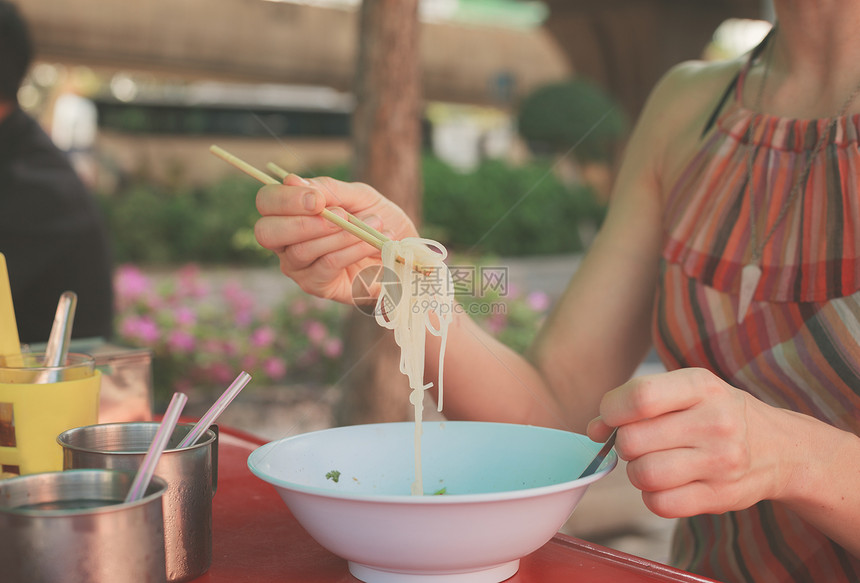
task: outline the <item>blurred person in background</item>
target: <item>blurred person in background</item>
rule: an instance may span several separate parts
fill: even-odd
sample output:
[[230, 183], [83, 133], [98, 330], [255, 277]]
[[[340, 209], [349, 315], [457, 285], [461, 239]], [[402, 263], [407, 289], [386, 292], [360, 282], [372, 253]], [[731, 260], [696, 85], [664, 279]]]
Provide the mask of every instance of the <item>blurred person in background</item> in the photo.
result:
[[[602, 229], [526, 357], [515, 354], [457, 310], [450, 328], [444, 370], [445, 410], [447, 417], [553, 426], [582, 432], [601, 442], [617, 427], [617, 449], [646, 505], [658, 515], [679, 519], [671, 555], [672, 565], [725, 582], [810, 582], [847, 583], [860, 581], [860, 232], [860, 2], [774, 0], [778, 24], [756, 49], [739, 59], [711, 63], [691, 62], [675, 66], [654, 89], [631, 137]], [[283, 185], [264, 186], [258, 194], [257, 241], [278, 255], [282, 271], [309, 293], [349, 303], [353, 277], [364, 267], [380, 262], [376, 250], [318, 216], [324, 206], [344, 208], [395, 239], [416, 235], [416, 228], [399, 208], [368, 185], [290, 176]], [[653, 344], [669, 372], [628, 380]], [[428, 334], [426, 381], [435, 381], [439, 339]]]
[[33, 48], [28, 29], [15, 4], [0, 0], [0, 251], [6, 256], [20, 340], [24, 343], [47, 342], [59, 298], [64, 291], [73, 291], [79, 296], [72, 334], [76, 338], [111, 338], [113, 330], [112, 260], [108, 238], [95, 200], [76, 174], [65, 154], [56, 147], [37, 121], [23, 111], [18, 104], [17, 93], [33, 58]]

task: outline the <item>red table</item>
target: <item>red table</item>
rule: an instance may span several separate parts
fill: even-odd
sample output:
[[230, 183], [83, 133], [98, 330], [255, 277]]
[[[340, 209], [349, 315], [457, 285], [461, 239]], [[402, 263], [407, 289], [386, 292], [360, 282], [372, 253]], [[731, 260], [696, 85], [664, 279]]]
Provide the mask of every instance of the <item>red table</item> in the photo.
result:
[[[221, 426], [220, 433], [218, 488], [213, 507], [214, 538], [212, 568], [194, 582], [255, 583], [282, 582], [315, 583], [358, 582], [348, 571], [346, 561], [335, 556], [316, 543], [295, 520], [272, 486], [253, 476], [247, 467], [247, 456], [264, 442], [252, 436]], [[522, 559], [518, 573], [507, 581], [514, 583], [586, 582], [591, 583], [650, 583], [667, 582], [706, 583], [712, 580], [689, 574], [664, 565], [559, 534], [540, 549]]]

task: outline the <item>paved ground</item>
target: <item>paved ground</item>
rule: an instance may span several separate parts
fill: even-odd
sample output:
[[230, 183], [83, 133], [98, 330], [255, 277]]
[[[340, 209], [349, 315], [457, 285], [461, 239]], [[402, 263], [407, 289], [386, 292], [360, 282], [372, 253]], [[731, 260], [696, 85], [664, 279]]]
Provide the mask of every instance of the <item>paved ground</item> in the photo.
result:
[[[569, 534], [635, 555], [665, 562], [674, 521], [657, 517], [645, 508], [638, 491], [628, 482], [623, 462], [609, 476], [591, 486], [563, 530]], [[333, 424], [331, 410], [338, 397], [337, 389], [322, 390], [290, 386], [281, 391], [267, 391], [265, 395], [251, 391], [241, 394], [221, 418], [222, 422], [242, 429], [267, 439], [278, 439], [286, 436], [329, 427]], [[507, 267], [511, 283], [521, 292], [543, 290], [553, 298], [558, 298], [578, 263], [579, 257], [570, 256], [536, 260], [505, 260], [498, 263]], [[247, 289], [265, 300], [277, 299], [295, 290], [295, 285], [273, 269], [269, 270], [242, 271], [242, 280]], [[636, 374], [646, 374], [659, 371], [663, 368], [651, 357]], [[216, 278], [235, 278], [235, 272], [227, 270], [211, 275]], [[189, 414], [195, 414], [195, 405], [203, 414], [208, 404], [189, 404]]]

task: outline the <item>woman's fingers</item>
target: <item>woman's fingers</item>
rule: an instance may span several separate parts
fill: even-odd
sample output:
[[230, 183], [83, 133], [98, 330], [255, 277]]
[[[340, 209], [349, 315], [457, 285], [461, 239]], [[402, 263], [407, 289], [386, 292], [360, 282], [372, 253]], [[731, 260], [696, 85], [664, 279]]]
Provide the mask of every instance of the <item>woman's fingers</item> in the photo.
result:
[[598, 417], [589, 422], [586, 431], [586, 435], [591, 439], [597, 442], [605, 442], [610, 435], [614, 427], [607, 424], [602, 417]]
[[744, 392], [732, 387], [708, 371], [697, 369], [686, 369], [668, 373], [635, 379], [606, 394], [600, 406], [601, 416], [589, 424], [589, 436], [598, 437], [613, 427], [619, 427], [616, 448], [620, 457], [628, 461], [627, 472], [632, 484], [643, 491], [643, 498], [651, 509], [662, 516], [685, 516], [705, 512], [720, 512], [745, 508], [771, 495], [779, 486], [778, 456], [773, 453], [779, 446], [764, 427], [770, 409]]
[[685, 410], [677, 411], [625, 425], [618, 438], [618, 446], [628, 461], [636, 459], [648, 453], [682, 447], [709, 447], [714, 443], [722, 442], [728, 444], [738, 435], [745, 434], [747, 421], [741, 407], [728, 403], [722, 405], [706, 406], [703, 402]]
[[345, 182], [325, 176], [308, 179], [310, 187], [323, 196], [326, 207], [341, 207], [353, 214], [365, 213], [370, 208], [378, 205], [385, 200], [375, 189], [363, 183], [353, 182]]
[[699, 480], [689, 481], [676, 487], [651, 491], [643, 491], [642, 496], [643, 501], [652, 512], [664, 518], [675, 518], [706, 514], [719, 514], [729, 511], [746, 509], [766, 498], [762, 496], [760, 487], [749, 480], [732, 481], [726, 480], [717, 481]]
[[351, 214], [393, 239], [417, 235], [413, 224], [401, 209], [368, 185], [357, 183], [347, 183], [324, 177], [306, 180], [295, 175], [288, 175], [282, 185], [268, 185], [259, 189], [257, 197], [257, 208], [261, 215], [255, 226], [255, 235], [260, 245], [278, 255], [283, 273], [292, 278], [307, 292], [346, 303], [352, 301], [351, 290], [352, 281], [362, 268], [380, 262], [380, 251], [320, 215], [325, 208], [345, 219]]
[[259, 219], [255, 225], [255, 236], [259, 244], [265, 248], [277, 252], [286, 247], [334, 235], [339, 235], [339, 239], [343, 241], [343, 245], [352, 244], [357, 239], [353, 236], [346, 237], [347, 233], [337, 226], [319, 216], [264, 216]]
[[262, 216], [316, 215], [320, 213], [326, 205], [326, 198], [314, 188], [309, 186], [297, 186], [265, 185], [258, 190], [256, 201], [257, 210]]
[[374, 250], [364, 243], [359, 242], [353, 245], [323, 256], [315, 262], [300, 270], [292, 270], [281, 255], [281, 268], [284, 273], [294, 279], [305, 292], [324, 298], [334, 299], [343, 303], [349, 303], [355, 300], [353, 291], [354, 277], [363, 267], [378, 261], [378, 257], [372, 257]]
[[690, 446], [654, 451], [628, 462], [627, 472], [632, 484], [639, 489], [645, 491], [656, 491], [675, 488], [691, 482], [731, 482], [742, 478], [752, 465], [748, 449], [741, 447], [734, 441], [721, 445], [717, 444], [704, 445], [700, 447]]
[[608, 425], [617, 426], [652, 418], [672, 412], [685, 410], [712, 398], [721, 396], [731, 388], [710, 372], [703, 369], [682, 369], [673, 372], [634, 378], [623, 385], [607, 393], [601, 402], [600, 409], [601, 416]]
[[[341, 275], [345, 270], [352, 268], [356, 272], [371, 259], [375, 262], [379, 262], [378, 252], [371, 246], [363, 242], [359, 241], [354, 244], [347, 246], [319, 255], [316, 260], [299, 269], [293, 269], [289, 275], [308, 276], [314, 280], [323, 281], [330, 281]], [[282, 271], [285, 258], [282, 257]], [[284, 255], [289, 256], [289, 249]], [[352, 272], [348, 276], [352, 276]]]

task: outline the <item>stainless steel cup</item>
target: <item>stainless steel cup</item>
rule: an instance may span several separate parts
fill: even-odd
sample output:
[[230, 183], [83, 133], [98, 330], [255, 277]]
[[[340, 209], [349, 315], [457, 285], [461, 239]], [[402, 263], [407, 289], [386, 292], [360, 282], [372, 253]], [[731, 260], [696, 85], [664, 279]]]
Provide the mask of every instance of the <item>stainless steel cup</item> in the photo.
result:
[[[192, 428], [193, 424], [178, 424], [155, 469], [155, 475], [164, 479], [168, 486], [164, 499], [164, 516], [167, 580], [174, 583], [190, 580], [206, 572], [211, 565], [212, 555], [212, 501], [217, 485], [217, 431], [215, 426], [207, 430], [194, 446], [176, 449], [179, 442]], [[137, 471], [158, 427], [158, 423], [142, 423], [103, 424], [74, 428], [60, 434], [57, 439], [63, 449], [63, 468], [105, 468]]]
[[76, 470], [33, 474], [0, 481], [0, 580], [12, 582], [45, 583], [164, 583], [166, 579], [162, 498], [168, 486], [159, 478], [153, 478], [143, 498], [135, 502], [123, 503], [124, 497], [134, 478], [134, 473], [105, 470]]

